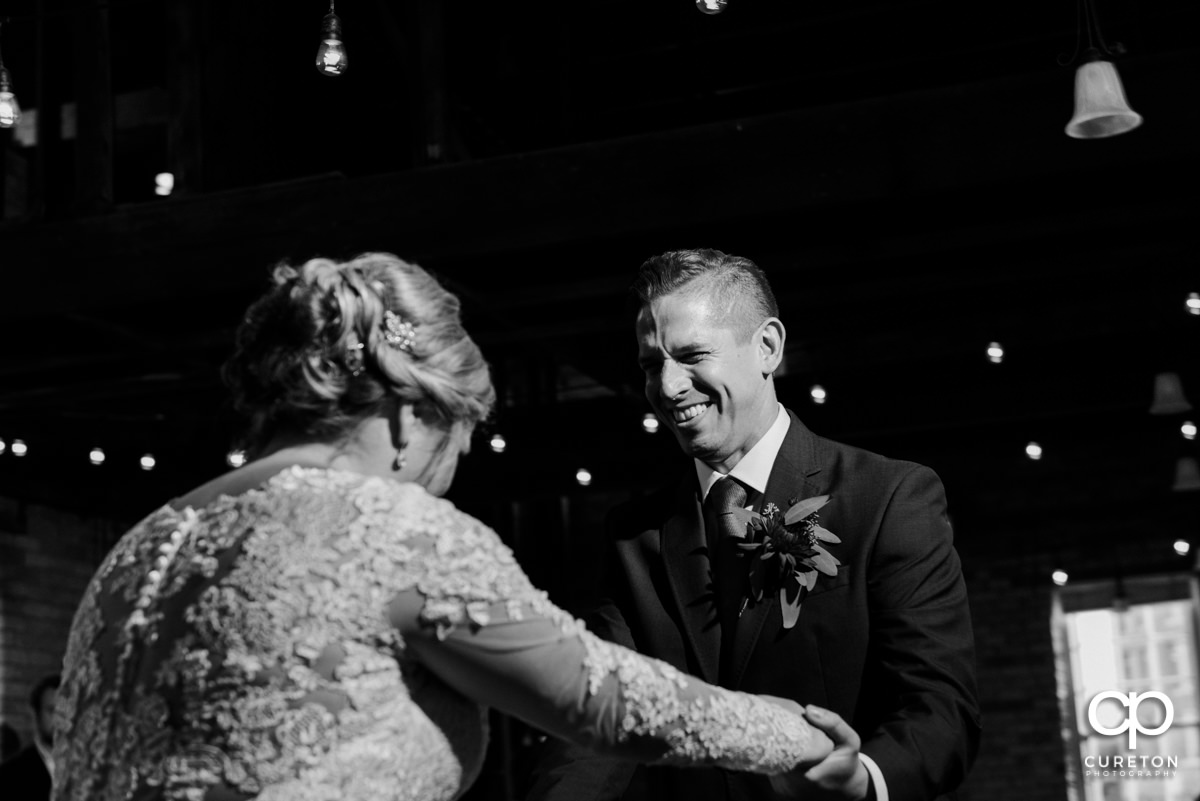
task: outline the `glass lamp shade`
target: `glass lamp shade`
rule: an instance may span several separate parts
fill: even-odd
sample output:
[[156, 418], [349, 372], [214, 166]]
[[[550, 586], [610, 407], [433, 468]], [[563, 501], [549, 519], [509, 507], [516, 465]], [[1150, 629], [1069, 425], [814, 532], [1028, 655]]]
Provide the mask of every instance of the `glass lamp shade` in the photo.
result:
[[[1183, 457], [1178, 460], [1176, 467], [1176, 478], [1171, 490], [1177, 492], [1190, 492], [1200, 490], [1200, 465], [1194, 457]], [[1200, 554], [1197, 559], [1200, 560]]]
[[1075, 113], [1065, 129], [1068, 136], [1083, 139], [1102, 138], [1130, 131], [1142, 124], [1142, 117], [1130, 108], [1125, 98], [1121, 82], [1113, 63], [1101, 60], [1094, 60], [1081, 65], [1076, 72]]
[[1149, 411], [1152, 415], [1171, 415], [1189, 411], [1193, 408], [1185, 396], [1182, 383], [1179, 374], [1172, 372], [1157, 373], [1155, 380], [1153, 401]]

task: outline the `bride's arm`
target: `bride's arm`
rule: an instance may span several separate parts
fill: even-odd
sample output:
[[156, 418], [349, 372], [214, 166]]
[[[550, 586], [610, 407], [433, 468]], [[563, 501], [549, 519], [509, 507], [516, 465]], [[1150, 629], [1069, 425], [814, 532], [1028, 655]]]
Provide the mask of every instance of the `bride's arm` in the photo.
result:
[[735, 770], [775, 774], [821, 759], [832, 749], [828, 737], [805, 722], [794, 703], [715, 688], [670, 666], [595, 637], [533, 587], [497, 536], [477, 521], [456, 512], [456, 530], [440, 537], [410, 539], [416, 585], [397, 593], [388, 609], [392, 622], [400, 629], [408, 648], [436, 675], [465, 696], [513, 715], [549, 733], [605, 753], [641, 761], [680, 765], [715, 765]]

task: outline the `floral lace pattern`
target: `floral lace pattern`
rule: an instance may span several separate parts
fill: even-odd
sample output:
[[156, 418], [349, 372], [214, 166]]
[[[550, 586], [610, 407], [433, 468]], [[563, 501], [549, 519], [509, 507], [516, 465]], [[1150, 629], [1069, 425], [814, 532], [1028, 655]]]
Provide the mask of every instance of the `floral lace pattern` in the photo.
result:
[[[478, 773], [486, 747], [486, 708], [450, 688], [418, 661], [387, 613], [397, 594], [416, 589], [422, 600], [418, 623], [440, 641], [453, 640], [483, 687], [488, 684], [489, 659], [470, 656], [473, 633], [504, 631], [503, 624], [551, 634], [541, 639], [562, 661], [561, 676], [581, 700], [578, 740], [631, 757], [681, 764], [714, 763], [735, 769], [780, 773], [802, 758], [811, 736], [805, 722], [771, 703], [709, 687], [666, 666], [601, 641], [534, 588], [494, 532], [418, 487], [328, 470], [290, 468], [259, 489], [194, 510], [159, 509], [133, 528], [104, 560], [77, 611], [65, 659], [57, 718], [55, 801], [161, 798], [203, 801], [210, 789], [230, 798], [350, 801], [373, 799], [451, 799], [462, 793]], [[558, 721], [563, 714], [558, 701], [532, 694], [516, 715]], [[516, 682], [532, 684], [542, 662], [516, 660]], [[612, 727], [597, 722], [617, 709]]]

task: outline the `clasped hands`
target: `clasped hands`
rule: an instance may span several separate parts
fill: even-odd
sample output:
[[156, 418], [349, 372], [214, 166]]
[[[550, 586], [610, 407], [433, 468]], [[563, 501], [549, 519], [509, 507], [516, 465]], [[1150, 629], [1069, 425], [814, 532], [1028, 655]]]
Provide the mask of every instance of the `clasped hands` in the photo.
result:
[[804, 760], [789, 772], [770, 777], [772, 789], [783, 798], [811, 799], [816, 798], [845, 799], [849, 801], [860, 801], [867, 798], [870, 790], [870, 776], [859, 756], [861, 741], [859, 735], [836, 713], [811, 704], [803, 708], [791, 700], [770, 696], [761, 696], [804, 717], [814, 727], [813, 758]]

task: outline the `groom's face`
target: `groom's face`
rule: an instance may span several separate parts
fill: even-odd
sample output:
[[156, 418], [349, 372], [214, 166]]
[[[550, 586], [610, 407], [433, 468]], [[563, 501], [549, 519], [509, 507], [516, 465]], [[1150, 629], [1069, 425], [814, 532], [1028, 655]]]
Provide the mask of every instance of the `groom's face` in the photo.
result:
[[707, 292], [685, 290], [658, 298], [639, 312], [636, 327], [639, 344], [639, 362], [645, 374], [645, 395], [661, 421], [673, 432], [684, 451], [722, 472], [728, 472], [761, 436], [764, 420], [772, 421], [777, 409], [768, 376], [764, 374], [760, 334], [738, 326], [739, 321], [729, 300], [712, 298]]

